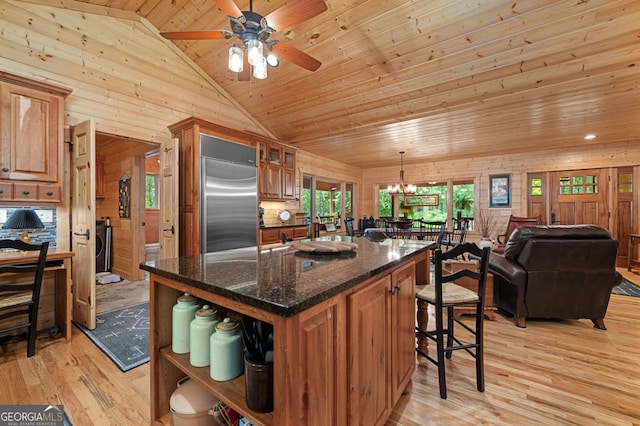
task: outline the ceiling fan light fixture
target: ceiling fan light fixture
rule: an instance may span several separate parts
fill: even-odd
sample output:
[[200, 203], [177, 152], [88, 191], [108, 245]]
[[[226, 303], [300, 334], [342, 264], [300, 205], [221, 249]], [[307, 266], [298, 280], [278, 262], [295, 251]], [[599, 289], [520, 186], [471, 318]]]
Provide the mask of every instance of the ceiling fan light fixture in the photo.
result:
[[277, 67], [279, 64], [279, 59], [276, 55], [271, 52], [267, 55], [266, 59], [268, 64], [273, 67]]
[[235, 43], [229, 50], [229, 59], [228, 66], [229, 70], [234, 72], [239, 73], [243, 71], [243, 50]]
[[258, 62], [258, 64], [253, 67], [253, 76], [257, 79], [266, 79], [267, 77], [267, 61], [265, 57], [264, 56], [260, 56], [260, 58]]
[[248, 60], [249, 64], [255, 67], [257, 66], [263, 57], [263, 43], [259, 40], [253, 39], [245, 42], [247, 48], [248, 56]]

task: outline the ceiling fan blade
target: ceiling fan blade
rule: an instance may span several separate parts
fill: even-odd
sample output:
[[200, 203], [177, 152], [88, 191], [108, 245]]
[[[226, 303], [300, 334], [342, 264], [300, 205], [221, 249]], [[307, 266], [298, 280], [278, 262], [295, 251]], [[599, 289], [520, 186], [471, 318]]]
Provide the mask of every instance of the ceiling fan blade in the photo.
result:
[[265, 18], [269, 26], [277, 31], [292, 27], [309, 19], [327, 10], [327, 6], [323, 0], [293, 0], [268, 14]]
[[228, 31], [216, 30], [201, 30], [197, 31], [176, 31], [160, 32], [160, 35], [167, 39], [172, 40], [194, 40], [217, 39], [225, 39], [229, 33]]
[[274, 53], [280, 58], [293, 63], [301, 67], [311, 71], [316, 71], [320, 67], [321, 63], [314, 58], [298, 49], [283, 43], [279, 42], [274, 44], [272, 48]]
[[234, 1], [235, 0], [213, 0], [214, 3], [227, 15], [231, 17], [237, 18], [242, 16], [242, 12], [238, 7]]

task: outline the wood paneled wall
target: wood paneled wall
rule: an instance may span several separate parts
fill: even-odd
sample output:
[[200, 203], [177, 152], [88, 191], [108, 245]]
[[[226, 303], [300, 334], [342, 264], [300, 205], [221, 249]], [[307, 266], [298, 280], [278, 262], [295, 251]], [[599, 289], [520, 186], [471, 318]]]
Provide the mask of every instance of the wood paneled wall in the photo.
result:
[[[417, 183], [450, 179], [463, 179], [474, 178], [476, 185], [476, 199], [480, 201], [480, 208], [488, 208], [489, 174], [511, 174], [512, 207], [496, 209], [496, 212], [510, 211], [514, 215], [527, 215], [527, 200], [526, 181], [527, 173], [545, 171], [575, 170], [593, 168], [604, 168], [640, 165], [640, 141], [630, 141], [625, 143], [609, 144], [586, 144], [578, 150], [549, 150], [529, 153], [525, 155], [506, 155], [489, 157], [461, 159], [420, 164], [411, 164], [409, 150], [405, 156], [405, 182], [417, 184]], [[376, 185], [383, 187], [399, 180], [400, 161], [387, 167], [364, 169], [361, 189], [360, 208], [361, 214], [377, 216], [376, 194]], [[496, 213], [497, 229], [505, 228], [508, 217]], [[635, 229], [640, 229], [640, 220], [637, 216], [634, 220]], [[614, 206], [609, 207], [614, 211]]]

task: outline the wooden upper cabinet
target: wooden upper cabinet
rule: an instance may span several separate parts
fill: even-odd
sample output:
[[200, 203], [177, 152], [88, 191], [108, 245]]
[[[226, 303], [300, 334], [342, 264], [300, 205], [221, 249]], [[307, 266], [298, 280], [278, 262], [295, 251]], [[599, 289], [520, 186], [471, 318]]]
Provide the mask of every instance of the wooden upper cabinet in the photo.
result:
[[[64, 98], [71, 91], [0, 72], [0, 97], [1, 101], [0, 124], [2, 142], [0, 146], [0, 179], [14, 182], [14, 185], [23, 185], [33, 181], [35, 190], [17, 189], [13, 191], [14, 198], [5, 201], [58, 203], [61, 201], [59, 196], [63, 166], [63, 122]], [[37, 189], [39, 181], [45, 185], [42, 190]], [[42, 199], [39, 194], [43, 194]]]
[[262, 140], [257, 143], [259, 152], [260, 168], [259, 178], [260, 182], [259, 187], [259, 196], [261, 200], [295, 200], [295, 158], [296, 150], [292, 148], [274, 141], [266, 141]]

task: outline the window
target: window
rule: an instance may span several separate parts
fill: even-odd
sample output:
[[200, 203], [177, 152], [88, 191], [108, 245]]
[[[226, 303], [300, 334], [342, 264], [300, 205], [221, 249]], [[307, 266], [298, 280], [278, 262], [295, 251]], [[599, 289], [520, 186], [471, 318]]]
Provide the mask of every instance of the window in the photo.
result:
[[[385, 188], [378, 190], [378, 217], [389, 217], [400, 216], [432, 222], [448, 222], [450, 218], [455, 222], [451, 225], [455, 226], [457, 220], [469, 219], [470, 229], [473, 229], [474, 195], [474, 184], [473, 179], [417, 184], [416, 195], [410, 198], [405, 207], [403, 195], [390, 195], [385, 185], [380, 184], [380, 188]], [[424, 203], [413, 201], [423, 195], [433, 195], [438, 197], [423, 197]], [[433, 199], [438, 201], [437, 205], [432, 205]]]
[[587, 175], [583, 176], [560, 177], [559, 188], [560, 195], [594, 194], [598, 193], [598, 184], [596, 175]]
[[145, 177], [145, 208], [158, 208], [157, 175], [147, 174]]
[[[355, 184], [349, 183], [308, 175], [303, 175], [302, 202], [302, 210], [306, 217], [322, 223], [334, 222], [340, 228], [343, 216], [348, 217], [354, 217], [355, 189]], [[341, 190], [343, 184], [345, 189], [344, 195]]]
[[535, 196], [539, 196], [543, 195], [542, 180], [541, 178], [532, 178], [530, 181], [530, 195]]
[[619, 174], [618, 181], [618, 193], [632, 193], [633, 185], [632, 186], [633, 178], [633, 172], [623, 172]]

